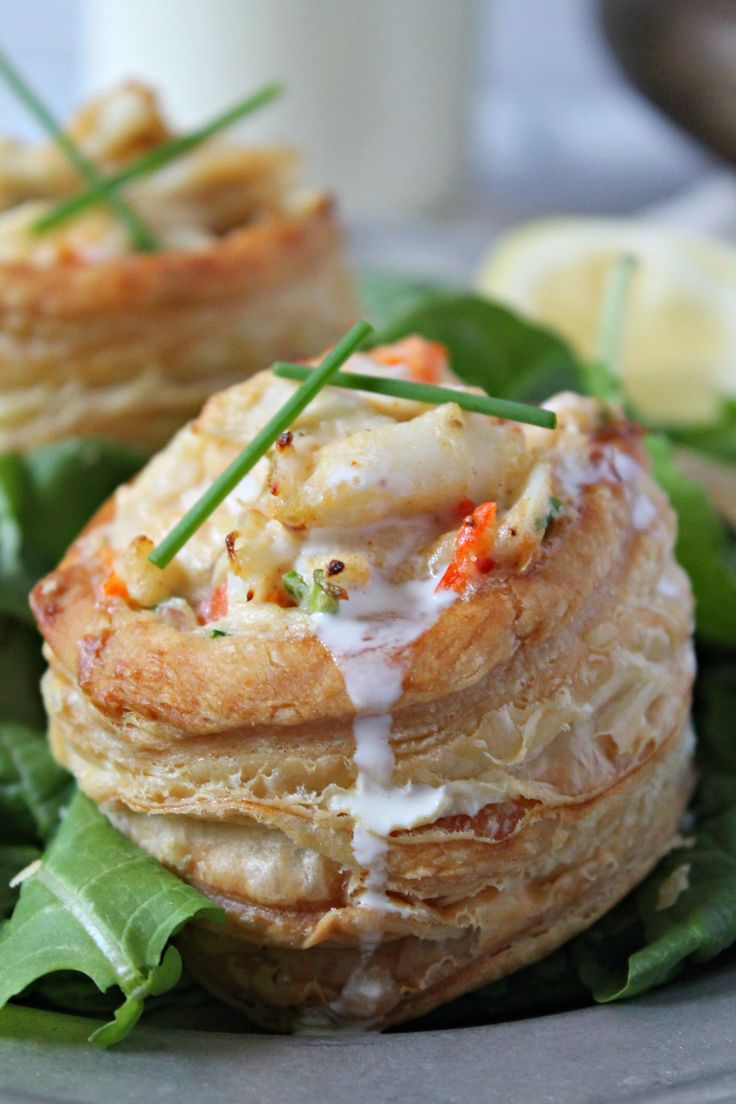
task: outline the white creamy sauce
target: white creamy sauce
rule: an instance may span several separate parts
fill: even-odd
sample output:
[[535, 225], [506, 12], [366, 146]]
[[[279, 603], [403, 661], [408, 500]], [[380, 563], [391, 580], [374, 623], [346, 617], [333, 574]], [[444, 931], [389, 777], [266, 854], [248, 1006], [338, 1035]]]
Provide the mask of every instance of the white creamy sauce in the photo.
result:
[[657, 515], [656, 506], [647, 494], [639, 490], [644, 474], [643, 470], [640, 464], [625, 452], [618, 450], [613, 450], [613, 456], [609, 463], [616, 474], [626, 487], [631, 505], [631, 515], [633, 527], [637, 531], [645, 531], [655, 519]]
[[634, 526], [637, 531], [641, 531], [647, 529], [656, 516], [656, 509], [650, 498], [644, 494], [640, 494], [634, 499], [632, 511], [632, 521]]
[[673, 598], [681, 598], [681, 590], [672, 579], [664, 575], [659, 581], [657, 585], [657, 592], [666, 597]]
[[640, 480], [642, 473], [641, 466], [627, 453], [619, 449], [605, 449], [604, 458], [608, 460], [611, 466], [622, 482], [627, 483], [635, 483]]
[[[354, 723], [356, 781], [351, 790], [334, 794], [329, 801], [332, 809], [350, 814], [353, 819], [353, 850], [355, 859], [366, 871], [356, 902], [361, 907], [387, 911], [402, 909], [386, 895], [388, 833], [431, 819], [443, 802], [443, 789], [409, 783], [401, 787], [392, 786], [394, 755], [390, 740], [392, 721], [390, 709], [401, 696], [407, 648], [424, 633], [456, 598], [455, 591], [436, 592], [437, 577], [391, 585], [375, 568], [367, 587], [351, 590], [349, 601], [341, 604], [338, 614], [318, 614], [313, 617], [315, 631], [341, 669], [349, 696], [357, 712]], [[373, 938], [363, 942], [359, 962], [331, 1009], [340, 1016], [349, 1013], [354, 1002], [361, 1010], [362, 1019], [376, 1013], [388, 981], [374, 956], [379, 941]]]
[[430, 819], [443, 802], [443, 789], [409, 783], [399, 788], [392, 785], [394, 757], [390, 742], [391, 708], [402, 694], [406, 650], [456, 598], [454, 591], [436, 591], [437, 579], [412, 580], [398, 585], [387, 582], [375, 569], [366, 588], [351, 590], [349, 602], [341, 604], [338, 614], [318, 614], [313, 617], [315, 632], [333, 656], [344, 677], [346, 688], [357, 713], [354, 723], [356, 782], [351, 790], [335, 794], [330, 799], [331, 808], [351, 814], [354, 822], [353, 846], [355, 858], [367, 872], [358, 900], [361, 906], [388, 909], [393, 907], [385, 894], [387, 838], [390, 832]]

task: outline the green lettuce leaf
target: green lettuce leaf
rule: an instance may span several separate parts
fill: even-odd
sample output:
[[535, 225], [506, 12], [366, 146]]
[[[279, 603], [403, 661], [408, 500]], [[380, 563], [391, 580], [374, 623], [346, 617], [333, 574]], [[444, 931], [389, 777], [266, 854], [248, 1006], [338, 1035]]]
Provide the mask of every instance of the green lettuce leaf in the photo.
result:
[[[674, 851], [624, 906], [604, 919], [575, 943], [580, 978], [599, 1002], [630, 998], [669, 981], [681, 971], [686, 962], [706, 962], [736, 942], [736, 807], [732, 807], [698, 828], [693, 846]], [[660, 897], [667, 879], [682, 875], [682, 889], [670, 905]]]
[[706, 642], [736, 646], [736, 571], [729, 557], [730, 538], [726, 527], [717, 514], [701, 484], [681, 472], [674, 459], [671, 446], [663, 436], [650, 434], [646, 440], [657, 480], [667, 493], [678, 516], [677, 558], [690, 576], [696, 601], [696, 626], [698, 635]]
[[71, 800], [73, 784], [71, 776], [54, 761], [44, 735], [16, 724], [0, 723], [0, 842], [22, 844], [36, 843], [47, 840], [57, 827], [60, 811]]
[[423, 307], [427, 300], [441, 292], [449, 294], [464, 294], [463, 289], [401, 274], [385, 272], [363, 272], [359, 278], [359, 288], [363, 309], [362, 313], [376, 329], [381, 329], [388, 324], [418, 307]]
[[731, 399], [724, 401], [719, 419], [708, 425], [666, 427], [669, 436], [680, 444], [708, 453], [723, 460], [736, 463], [736, 400]]
[[21, 514], [25, 547], [32, 550], [45, 571], [56, 565], [70, 544], [97, 509], [118, 486], [133, 476], [141, 467], [145, 457], [137, 451], [117, 443], [87, 438], [69, 438], [30, 451], [23, 456], [29, 480]]
[[[49, 1004], [62, 1010], [94, 1016], [113, 1015], [119, 1002], [119, 991], [114, 987], [103, 994], [86, 975], [70, 971], [62, 971], [45, 976], [33, 986], [32, 994], [34, 999], [40, 997]], [[179, 1002], [192, 1004], [203, 1003], [209, 996], [183, 970], [181, 979], [174, 987], [158, 997], [150, 997], [146, 1000], [145, 1015], [147, 1021], [155, 1008]]]
[[29, 623], [32, 621], [26, 597], [34, 582], [34, 576], [24, 558], [24, 538], [21, 517], [24, 499], [27, 491], [27, 480], [25, 468], [22, 458], [14, 454], [0, 455], [0, 613], [10, 614]]
[[39, 683], [45, 667], [39, 635], [29, 626], [11, 617], [0, 617], [0, 720], [7, 720], [37, 728], [45, 725], [45, 715], [39, 691]]
[[378, 301], [380, 320], [372, 344], [384, 344], [415, 333], [448, 346], [452, 370], [464, 382], [482, 387], [493, 396], [528, 402], [541, 402], [555, 392], [570, 388], [579, 390], [581, 377], [580, 363], [568, 344], [552, 331], [527, 321], [507, 308], [473, 294], [449, 291], [431, 291], [414, 284], [401, 295], [389, 286], [383, 302], [374, 288], [374, 302]]
[[723, 651], [707, 653], [701, 647], [699, 658], [699, 672], [695, 688], [695, 724], [697, 736], [696, 752], [700, 779], [695, 805], [696, 812], [701, 821], [736, 807], [736, 735], [734, 725], [734, 714], [736, 707], [736, 656]]
[[131, 476], [142, 463], [139, 454], [114, 443], [71, 438], [22, 455], [14, 453], [0, 454], [0, 719], [40, 727], [45, 721], [38, 685], [44, 666], [40, 642], [28, 605], [28, 593], [39, 577], [52, 568], [97, 507], [121, 481]]
[[36, 580], [56, 565], [70, 543], [102, 502], [117, 486], [140, 468], [142, 457], [129, 449], [111, 442], [72, 438], [35, 449], [27, 454], [6, 453], [0, 457], [0, 611], [33, 625], [27, 597]]
[[0, 843], [0, 922], [9, 915], [17, 899], [18, 891], [16, 887], [11, 887], [10, 882], [17, 874], [40, 856], [40, 851], [35, 847], [24, 845]]
[[112, 1021], [95, 1031], [90, 1040], [101, 1047], [114, 1043], [126, 1036], [142, 1014], [145, 997], [166, 992], [178, 982], [181, 974], [181, 958], [173, 945], [164, 950], [169, 939], [192, 917], [220, 920], [223, 912], [190, 886], [183, 882], [116, 830], [84, 795], [76, 794], [58, 832], [35, 871], [23, 883], [16, 908], [0, 935], [0, 1007], [40, 978], [62, 971], [78, 971], [91, 979], [102, 993], [117, 985], [124, 998]]
[[[28, 593], [39, 577], [51, 569], [98, 506], [122, 480], [130, 477], [141, 465], [140, 455], [115, 443], [71, 438], [25, 454], [7, 453], [0, 456], [0, 719], [40, 727], [45, 721], [38, 685], [44, 666], [40, 642], [28, 605]], [[0, 824], [0, 839], [5, 838]]]

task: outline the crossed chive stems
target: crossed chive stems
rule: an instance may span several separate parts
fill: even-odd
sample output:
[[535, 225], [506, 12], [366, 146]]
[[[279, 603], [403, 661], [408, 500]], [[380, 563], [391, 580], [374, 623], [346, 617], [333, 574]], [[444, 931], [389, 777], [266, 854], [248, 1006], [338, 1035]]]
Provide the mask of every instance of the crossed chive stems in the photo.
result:
[[105, 204], [125, 228], [132, 248], [137, 251], [154, 251], [160, 247], [159, 241], [119, 192], [125, 185], [148, 176], [188, 152], [227, 127], [275, 99], [282, 91], [282, 87], [275, 83], [267, 85], [218, 115], [202, 126], [186, 134], [177, 136], [138, 157], [113, 174], [105, 176], [63, 129], [51, 111], [41, 100], [4, 53], [0, 52], [0, 76], [57, 145], [87, 187], [80, 193], [58, 203], [33, 223], [32, 228], [35, 233], [41, 234], [58, 227], [96, 204]]
[[466, 409], [553, 429], [557, 423], [555, 413], [532, 406], [447, 388], [401, 380], [358, 375], [339, 371], [352, 354], [362, 348], [374, 333], [372, 326], [364, 320], [356, 323], [315, 368], [281, 362], [274, 367], [274, 374], [301, 381], [301, 385], [202, 495], [149, 555], [149, 560], [160, 569], [164, 569], [213, 512], [324, 387], [328, 385], [355, 388], [433, 404], [453, 402]]

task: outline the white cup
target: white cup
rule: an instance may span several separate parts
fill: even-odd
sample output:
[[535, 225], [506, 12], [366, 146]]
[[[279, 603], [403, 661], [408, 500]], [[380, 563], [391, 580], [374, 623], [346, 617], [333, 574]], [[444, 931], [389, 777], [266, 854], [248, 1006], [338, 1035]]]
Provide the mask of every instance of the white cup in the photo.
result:
[[283, 99], [242, 123], [244, 131], [255, 140], [284, 140], [305, 150], [311, 180], [335, 188], [347, 213], [364, 218], [386, 218], [437, 213], [461, 193], [465, 178], [465, 153], [475, 0], [119, 0], [84, 0], [82, 7], [82, 80], [85, 93], [97, 91], [124, 77], [139, 77], [157, 84], [177, 126], [196, 125], [267, 81], [280, 80], [288, 86]]

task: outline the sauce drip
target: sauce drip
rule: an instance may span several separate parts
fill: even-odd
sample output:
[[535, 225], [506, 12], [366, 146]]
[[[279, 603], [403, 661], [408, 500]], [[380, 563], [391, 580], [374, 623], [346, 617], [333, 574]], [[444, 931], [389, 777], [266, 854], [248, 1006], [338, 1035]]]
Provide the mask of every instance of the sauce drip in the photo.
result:
[[392, 781], [395, 758], [390, 741], [392, 723], [391, 708], [401, 696], [407, 648], [435, 623], [440, 614], [457, 596], [452, 592], [436, 592], [436, 577], [392, 585], [375, 570], [367, 587], [351, 590], [349, 603], [342, 605], [338, 614], [315, 614], [315, 631], [342, 671], [349, 697], [356, 711], [354, 723], [356, 782], [350, 791], [332, 796], [331, 808], [349, 813], [354, 820], [353, 847], [355, 858], [366, 873], [357, 901], [361, 906], [387, 910], [395, 907], [385, 893], [387, 838], [391, 832], [431, 818], [442, 804], [442, 789], [410, 782], [396, 788]]

